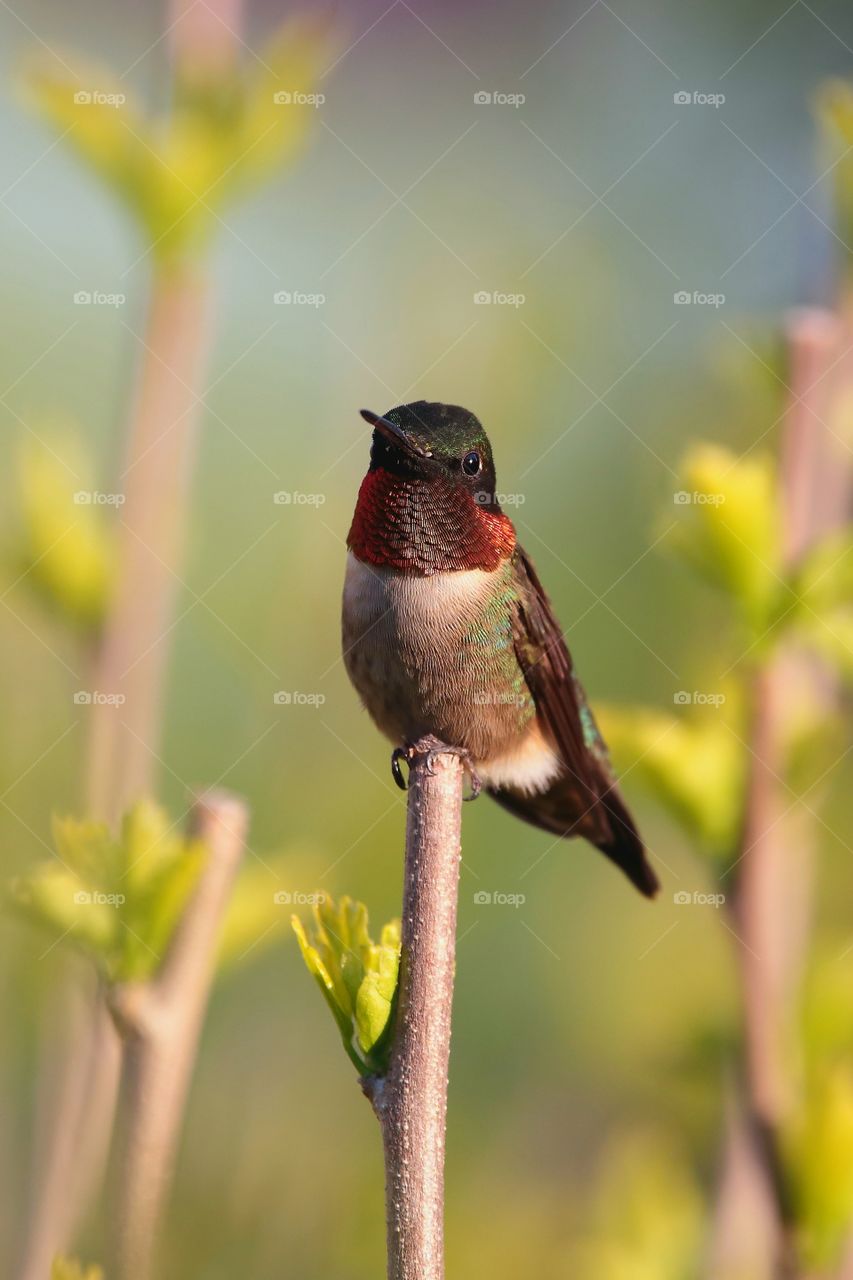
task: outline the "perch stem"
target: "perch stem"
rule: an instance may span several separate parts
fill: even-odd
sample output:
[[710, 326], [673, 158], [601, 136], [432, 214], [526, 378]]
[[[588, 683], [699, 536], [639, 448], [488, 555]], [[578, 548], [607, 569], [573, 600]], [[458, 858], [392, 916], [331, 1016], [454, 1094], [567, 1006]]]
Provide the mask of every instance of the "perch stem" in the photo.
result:
[[446, 1117], [460, 856], [464, 768], [459, 756], [441, 750], [441, 745], [427, 738], [416, 745], [410, 774], [406, 839], [401, 962], [394, 1040], [387, 1075], [367, 1078], [362, 1083], [380, 1122], [385, 1158], [388, 1280], [444, 1280], [444, 1168]]

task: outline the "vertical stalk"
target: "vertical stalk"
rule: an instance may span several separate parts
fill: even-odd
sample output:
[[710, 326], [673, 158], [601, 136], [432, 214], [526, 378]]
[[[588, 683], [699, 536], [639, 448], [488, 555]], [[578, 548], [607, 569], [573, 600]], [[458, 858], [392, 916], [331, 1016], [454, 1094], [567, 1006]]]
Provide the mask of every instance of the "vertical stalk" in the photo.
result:
[[461, 836], [463, 769], [459, 756], [442, 752], [441, 746], [428, 738], [417, 745], [410, 776], [406, 842], [401, 963], [395, 1033], [388, 1074], [362, 1081], [380, 1122], [385, 1159], [388, 1280], [444, 1280], [444, 1157]]
[[[211, 330], [211, 295], [207, 274], [187, 263], [156, 266], [152, 281], [137, 394], [130, 415], [123, 468], [118, 486], [125, 495], [116, 590], [93, 666], [92, 689], [125, 696], [122, 707], [93, 703], [84, 785], [88, 815], [114, 822], [137, 797], [153, 790], [154, 766], [160, 742], [176, 582], [180, 575], [201, 407], [199, 394], [209, 353]], [[34, 1197], [24, 1230], [17, 1280], [44, 1280], [53, 1255], [67, 1246], [100, 1181], [113, 1120], [120, 1065], [119, 1047], [103, 1002], [98, 996], [78, 1014], [72, 1034], [43, 1048], [44, 1055], [58, 1056], [68, 1077], [40, 1124], [47, 1137], [35, 1164]], [[172, 0], [169, 15], [174, 63], [177, 67], [226, 68], [235, 58], [244, 0]]]
[[197, 797], [192, 813], [191, 832], [206, 845], [206, 856], [199, 880], [156, 977], [149, 982], [116, 988], [109, 999], [124, 1045], [123, 1113], [125, 1122], [117, 1180], [113, 1271], [116, 1280], [151, 1280], [157, 1242], [177, 1148], [182, 1116], [213, 974], [220, 927], [245, 842], [249, 815], [243, 801], [225, 792], [210, 792]]
[[[738, 1239], [737, 1210], [748, 1198], [757, 1222], [763, 1223], [769, 1275], [785, 1280], [797, 1274], [791, 1210], [780, 1155], [780, 1132], [795, 1088], [791, 1079], [792, 1016], [798, 997], [809, 936], [814, 833], [810, 814], [790, 812], [790, 798], [780, 783], [785, 767], [787, 726], [800, 698], [829, 710], [836, 692], [830, 672], [814, 656], [787, 644], [756, 673], [753, 690], [752, 757], [742, 842], [729, 903], [737, 936], [743, 1017], [741, 1099], [731, 1112], [725, 1175], [740, 1179], [740, 1198], [721, 1186], [712, 1274], [717, 1274], [723, 1258], [737, 1275], [739, 1266], [750, 1265], [748, 1241]], [[790, 568], [818, 538], [846, 521], [850, 489], [850, 469], [837, 457], [837, 445], [826, 425], [847, 378], [843, 368], [833, 377], [841, 330], [834, 314], [816, 309], [793, 312], [787, 322], [791, 398], [783, 424], [780, 466], [784, 558]]]
[[70, 1053], [57, 1064], [44, 1058], [36, 1107], [38, 1128], [32, 1184], [29, 1195], [29, 1216], [25, 1224], [24, 1245], [15, 1274], [18, 1280], [44, 1280], [50, 1273], [54, 1255], [70, 1238], [88, 1206], [89, 1193], [102, 1168], [109, 1140], [117, 1092], [120, 1061], [120, 1045], [100, 992], [94, 982], [81, 980], [81, 963], [61, 984], [61, 989], [47, 1014], [50, 1037], [70, 1046]]
[[192, 266], [160, 265], [154, 275], [136, 404], [131, 419], [122, 483], [125, 501], [121, 511], [121, 532], [116, 594], [105, 629], [94, 673], [95, 689], [125, 697], [123, 705], [92, 705], [88, 791], [88, 812], [115, 822], [133, 801], [152, 790], [152, 769], [159, 746], [175, 589], [183, 558], [184, 537], [201, 407], [195, 388], [200, 385], [207, 357], [209, 328], [209, 287], [205, 278]]

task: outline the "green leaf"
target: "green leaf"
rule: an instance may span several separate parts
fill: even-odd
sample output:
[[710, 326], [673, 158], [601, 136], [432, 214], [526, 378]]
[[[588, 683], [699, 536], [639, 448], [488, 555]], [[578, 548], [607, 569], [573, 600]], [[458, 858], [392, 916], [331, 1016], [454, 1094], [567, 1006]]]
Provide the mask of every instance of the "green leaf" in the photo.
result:
[[359, 1043], [366, 1054], [370, 1055], [377, 1048], [390, 1025], [399, 972], [399, 960], [401, 943], [399, 925], [395, 921], [383, 927], [380, 944], [376, 946], [371, 944], [365, 966], [365, 976], [357, 993], [355, 1014]]
[[838, 938], [833, 944], [827, 939], [817, 954], [813, 956], [804, 986], [802, 1006], [802, 1042], [806, 1057], [807, 1067], [833, 1060], [853, 1060], [853, 952]]
[[13, 907], [34, 922], [47, 929], [55, 938], [69, 941], [96, 955], [109, 955], [119, 947], [119, 924], [114, 906], [94, 894], [87, 882], [61, 866], [44, 865], [28, 876], [17, 878], [8, 886], [8, 900]]
[[24, 442], [18, 457], [19, 490], [21, 497], [21, 531], [14, 552], [15, 566], [23, 584], [35, 592], [48, 607], [73, 626], [87, 633], [100, 627], [115, 577], [115, 533], [100, 504], [91, 502], [92, 490], [86, 487], [90, 467], [73, 435], [54, 431], [46, 431], [42, 440]]
[[[317, 119], [317, 106], [309, 99], [316, 98], [320, 74], [328, 63], [331, 48], [328, 24], [324, 20], [307, 15], [286, 20], [262, 48], [261, 55], [243, 89], [239, 131], [233, 142], [235, 161], [225, 177], [223, 196], [229, 199], [244, 196], [290, 164], [303, 148]], [[289, 102], [278, 101], [282, 96], [289, 97]]]
[[728, 860], [735, 849], [740, 827], [746, 776], [746, 753], [720, 710], [705, 708], [696, 713], [679, 717], [643, 708], [597, 707], [597, 718], [619, 768], [645, 787], [704, 850], [719, 860]]
[[313, 883], [322, 869], [318, 854], [298, 848], [285, 853], [266, 854], [260, 859], [253, 859], [241, 868], [231, 895], [220, 937], [219, 952], [219, 966], [227, 969], [259, 957], [264, 949], [290, 939], [290, 917], [294, 902], [299, 903], [303, 895], [293, 890], [293, 886]]
[[[91, 169], [109, 186], [136, 219], [160, 262], [179, 263], [203, 249], [220, 224], [219, 212], [228, 203], [249, 193], [289, 164], [317, 117], [313, 103], [305, 101], [328, 58], [329, 43], [327, 25], [311, 18], [289, 20], [250, 64], [238, 64], [229, 72], [188, 60], [177, 71], [172, 110], [164, 117], [149, 119], [127, 94], [127, 86], [103, 66], [79, 64], [77, 71], [57, 70], [56, 59], [36, 68], [28, 78], [28, 90], [36, 107]], [[286, 104], [275, 99], [283, 93], [290, 96]]]
[[853, 680], [853, 605], [828, 610], [821, 614], [809, 616], [803, 619], [800, 630], [819, 653], [836, 668], [840, 676], [847, 682]]
[[337, 904], [328, 896], [318, 895], [319, 901], [313, 906], [313, 927], [309, 934], [297, 915], [292, 922], [306, 966], [317, 982], [332, 1012], [341, 1034], [345, 1049], [361, 1074], [382, 1074], [387, 1068], [392, 1017], [399, 973], [400, 941], [399, 922], [393, 921], [383, 927], [379, 943], [374, 943], [369, 936], [367, 908], [361, 903], [344, 896]]
[[840, 1260], [853, 1220], [853, 954], [847, 950], [839, 957], [840, 938], [831, 943], [828, 939], [812, 958], [803, 988], [798, 1041], [801, 1076], [794, 1109], [783, 1130], [783, 1154], [793, 1199], [799, 1246], [809, 1270], [834, 1271]]
[[821, 1064], [808, 1073], [802, 1102], [796, 1119], [789, 1129], [786, 1145], [786, 1163], [792, 1189], [800, 1248], [806, 1264], [811, 1268], [829, 1268], [840, 1261], [853, 1217], [853, 1065], [850, 1061]]
[[126, 83], [118, 79], [109, 68], [69, 53], [68, 60], [76, 63], [73, 70], [55, 58], [34, 63], [25, 79], [24, 90], [33, 107], [59, 132], [63, 140], [97, 175], [103, 179], [132, 206], [142, 208], [147, 198], [146, 185], [150, 179], [152, 141], [142, 112], [128, 95]]
[[710, 583], [726, 592], [735, 602], [749, 627], [760, 637], [793, 603], [793, 595], [784, 580], [780, 555], [780, 526], [775, 471], [769, 459], [751, 455], [742, 459], [720, 446], [699, 443], [688, 452], [681, 465], [682, 489], [674, 498], [681, 519], [667, 538], [676, 551]]
[[847, 734], [847, 724], [843, 716], [822, 706], [816, 706], [813, 700], [797, 724], [792, 725], [786, 745], [785, 781], [795, 796], [807, 797], [810, 809], [816, 810], [829, 788], [829, 778], [833, 765], [843, 756]]
[[802, 609], [819, 613], [849, 605], [853, 602], [853, 530], [846, 527], [829, 535], [808, 551], [798, 566], [793, 581], [794, 590], [802, 602]]
[[117, 848], [106, 824], [85, 819], [80, 820], [70, 815], [62, 817], [54, 815], [51, 824], [54, 843], [58, 858], [67, 866], [73, 869], [84, 882], [94, 883], [96, 879], [107, 881], [116, 879], [122, 872]]
[[8, 895], [11, 906], [51, 932], [56, 940], [76, 944], [93, 958], [108, 982], [142, 981], [152, 976], [160, 966], [198, 876], [206, 852], [200, 842], [185, 839], [161, 808], [142, 801], [127, 813], [115, 838], [104, 824], [69, 817], [53, 819], [56, 860], [37, 866], [33, 872], [12, 882]]

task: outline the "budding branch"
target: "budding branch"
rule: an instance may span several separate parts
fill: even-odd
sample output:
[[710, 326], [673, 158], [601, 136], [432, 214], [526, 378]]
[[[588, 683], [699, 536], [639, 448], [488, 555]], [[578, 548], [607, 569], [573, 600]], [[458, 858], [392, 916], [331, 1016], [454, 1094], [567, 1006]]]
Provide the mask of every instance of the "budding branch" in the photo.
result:
[[412, 758], [409, 786], [402, 923], [402, 948], [393, 1045], [387, 1074], [367, 1077], [361, 1083], [380, 1121], [385, 1155], [388, 1280], [444, 1280], [443, 1224], [445, 1135], [461, 838], [461, 811], [464, 769], [460, 758], [428, 737], [416, 744]]

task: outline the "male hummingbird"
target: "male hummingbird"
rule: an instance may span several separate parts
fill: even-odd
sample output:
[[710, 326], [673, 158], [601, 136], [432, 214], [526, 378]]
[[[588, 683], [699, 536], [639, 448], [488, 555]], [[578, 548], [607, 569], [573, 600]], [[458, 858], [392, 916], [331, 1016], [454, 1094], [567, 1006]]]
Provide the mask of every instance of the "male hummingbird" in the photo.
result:
[[605, 746], [577, 677], [559, 625], [530, 558], [517, 542], [515, 527], [499, 506], [490, 442], [477, 416], [458, 406], [420, 401], [392, 409], [382, 417], [362, 409], [362, 415], [374, 428], [368, 472], [362, 482], [349, 535], [342, 622], [343, 656], [349, 676], [376, 725], [399, 749], [429, 734], [464, 754], [476, 777], [499, 803], [518, 816], [558, 836], [584, 836], [618, 865], [641, 892], [652, 897], [659, 885], [628, 810], [617, 789]]

